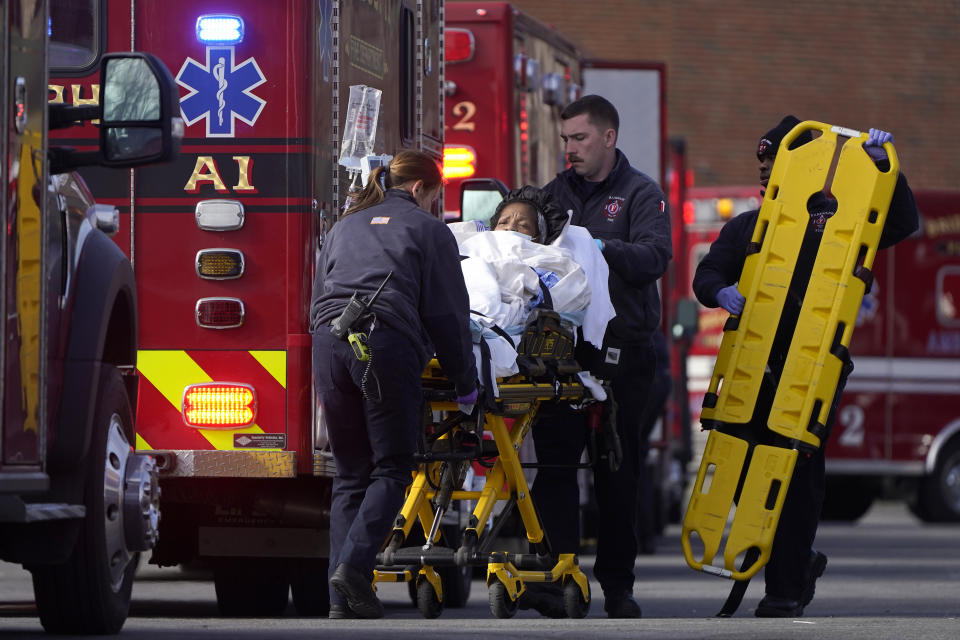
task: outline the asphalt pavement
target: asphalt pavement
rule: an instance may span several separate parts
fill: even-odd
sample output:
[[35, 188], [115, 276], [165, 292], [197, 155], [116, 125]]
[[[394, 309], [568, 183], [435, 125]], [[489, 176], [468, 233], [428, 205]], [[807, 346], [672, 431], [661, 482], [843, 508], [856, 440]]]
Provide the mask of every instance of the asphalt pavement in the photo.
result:
[[[141, 567], [134, 589], [131, 612], [121, 636], [154, 640], [205, 638], [458, 638], [658, 638], [681, 639], [809, 638], [957, 640], [960, 636], [960, 525], [929, 525], [917, 521], [900, 502], [880, 502], [857, 524], [824, 523], [816, 545], [830, 557], [826, 572], [818, 583], [816, 596], [803, 617], [794, 619], [756, 619], [752, 613], [763, 592], [762, 575], [752, 581], [739, 611], [730, 619], [715, 618], [732, 582], [688, 569], [679, 546], [680, 526], [668, 526], [655, 554], [638, 557], [635, 594], [645, 613], [642, 620], [608, 620], [604, 615], [598, 583], [591, 582], [594, 599], [588, 617], [582, 620], [548, 620], [531, 611], [520, 611], [513, 619], [495, 619], [489, 610], [488, 594], [482, 580], [475, 580], [467, 607], [447, 610], [436, 620], [425, 620], [411, 603], [405, 585], [381, 585], [380, 594], [386, 609], [386, 619], [373, 621], [297, 618], [291, 605], [283, 617], [268, 619], [232, 619], [218, 617], [212, 582], [204, 574], [190, 574], [175, 568]], [[0, 638], [44, 637], [33, 608], [29, 574], [16, 565], [0, 563]], [[594, 558], [585, 555], [580, 561], [589, 573]]]

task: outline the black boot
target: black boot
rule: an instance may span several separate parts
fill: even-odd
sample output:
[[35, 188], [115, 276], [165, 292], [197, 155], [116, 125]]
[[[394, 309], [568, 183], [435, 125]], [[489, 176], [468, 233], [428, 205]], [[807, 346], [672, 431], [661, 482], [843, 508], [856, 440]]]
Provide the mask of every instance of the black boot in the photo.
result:
[[641, 608], [632, 595], [632, 590], [622, 590], [618, 591], [604, 592], [604, 608], [607, 613], [609, 618], [642, 618], [642, 613]]
[[382, 605], [374, 592], [370, 581], [359, 572], [345, 563], [341, 563], [330, 578], [330, 584], [346, 601], [348, 609], [361, 618], [382, 618], [384, 614]]

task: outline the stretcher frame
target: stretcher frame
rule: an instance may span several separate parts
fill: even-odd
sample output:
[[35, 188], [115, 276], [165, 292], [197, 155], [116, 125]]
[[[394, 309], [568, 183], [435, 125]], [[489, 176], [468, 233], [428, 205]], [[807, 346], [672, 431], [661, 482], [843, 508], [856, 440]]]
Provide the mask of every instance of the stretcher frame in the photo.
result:
[[[807, 120], [799, 124], [781, 141], [738, 286], [747, 301], [741, 314], [728, 319], [701, 415], [702, 425], [710, 432], [683, 523], [681, 542], [685, 558], [690, 568], [745, 583], [766, 564], [798, 455], [822, 448], [826, 425], [843, 367], [849, 360], [849, 345], [862, 297], [872, 284], [872, 267], [900, 168], [892, 143], [884, 144], [891, 167], [882, 172], [863, 149], [867, 133]], [[808, 222], [807, 200], [827, 184], [840, 136], [847, 138], [837, 159], [830, 188], [839, 203], [836, 213], [827, 220], [777, 387], [765, 427], [774, 435], [748, 432], [761, 387]], [[790, 146], [806, 131], [820, 132], [818, 137], [791, 150]], [[704, 551], [698, 558], [693, 551], [692, 535], [698, 535]], [[714, 559], [723, 546], [723, 564], [718, 566]]]
[[[414, 582], [417, 605], [425, 617], [438, 617], [442, 611], [444, 602], [443, 584], [435, 568], [439, 566], [485, 566], [491, 612], [498, 618], [511, 618], [518, 608], [518, 599], [532, 582], [559, 582], [563, 592], [564, 608], [569, 618], [586, 617], [590, 602], [589, 582], [580, 567], [576, 554], [553, 554], [534, 505], [518, 454], [523, 441], [530, 431], [541, 403], [546, 401], [583, 402], [589, 394], [574, 373], [540, 381], [517, 375], [498, 381], [499, 395], [481, 414], [477, 424], [465, 419], [437, 441], [455, 437], [460, 430], [475, 434], [479, 440], [485, 431], [492, 435], [494, 450], [485, 450], [482, 438], [475, 453], [448, 454], [429, 452], [422, 455], [406, 497], [384, 549], [378, 556], [378, 566], [374, 573], [374, 585], [385, 582]], [[497, 526], [486, 530], [496, 506], [501, 503], [518, 510], [527, 538], [535, 553], [525, 554], [487, 549], [495, 540]], [[459, 406], [452, 401], [454, 394], [435, 359], [428, 366], [423, 375], [424, 395], [431, 411], [457, 416]], [[462, 533], [460, 546], [455, 549], [441, 545], [440, 519], [453, 500], [476, 501], [467, 526]], [[480, 490], [459, 489], [462, 479], [459, 465], [468, 464], [478, 458], [494, 459]], [[420, 547], [403, 547], [417, 521], [421, 526], [427, 543]], [[507, 428], [505, 417], [515, 418], [512, 428]]]

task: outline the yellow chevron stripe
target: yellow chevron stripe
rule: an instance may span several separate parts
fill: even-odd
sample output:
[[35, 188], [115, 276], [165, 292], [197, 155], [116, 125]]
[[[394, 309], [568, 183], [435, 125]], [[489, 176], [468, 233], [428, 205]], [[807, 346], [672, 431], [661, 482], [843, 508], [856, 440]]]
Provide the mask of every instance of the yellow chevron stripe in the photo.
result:
[[[138, 369], [161, 393], [176, 409], [180, 412], [183, 390], [187, 384], [211, 382], [212, 378], [191, 358], [183, 350], [169, 351], [149, 351], [138, 351]], [[258, 425], [254, 424], [247, 428], [223, 430], [198, 429], [199, 433], [205, 437], [216, 449], [233, 450], [233, 435], [237, 433], [265, 433]]]
[[137, 451], [153, 450], [153, 447], [147, 443], [143, 437], [138, 433], [136, 435], [135, 447]]
[[279, 382], [282, 387], [286, 388], [286, 351], [250, 351], [249, 353]]

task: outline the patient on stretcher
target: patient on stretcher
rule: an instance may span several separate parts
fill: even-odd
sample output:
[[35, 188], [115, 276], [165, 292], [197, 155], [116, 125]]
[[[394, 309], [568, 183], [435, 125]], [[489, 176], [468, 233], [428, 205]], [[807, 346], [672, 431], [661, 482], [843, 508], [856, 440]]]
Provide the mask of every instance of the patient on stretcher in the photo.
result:
[[516, 348], [528, 322], [537, 315], [537, 309], [547, 309], [558, 313], [566, 329], [575, 334], [576, 327], [581, 327], [584, 339], [600, 347], [607, 323], [615, 316], [607, 288], [608, 266], [587, 229], [569, 224], [569, 215], [561, 210], [550, 195], [534, 187], [527, 186], [510, 192], [499, 205], [490, 223], [491, 231], [474, 221], [449, 224], [457, 240], [462, 257], [461, 266], [470, 298], [471, 318], [476, 344], [483, 337], [490, 348], [491, 367], [495, 377], [507, 377], [518, 372]]

